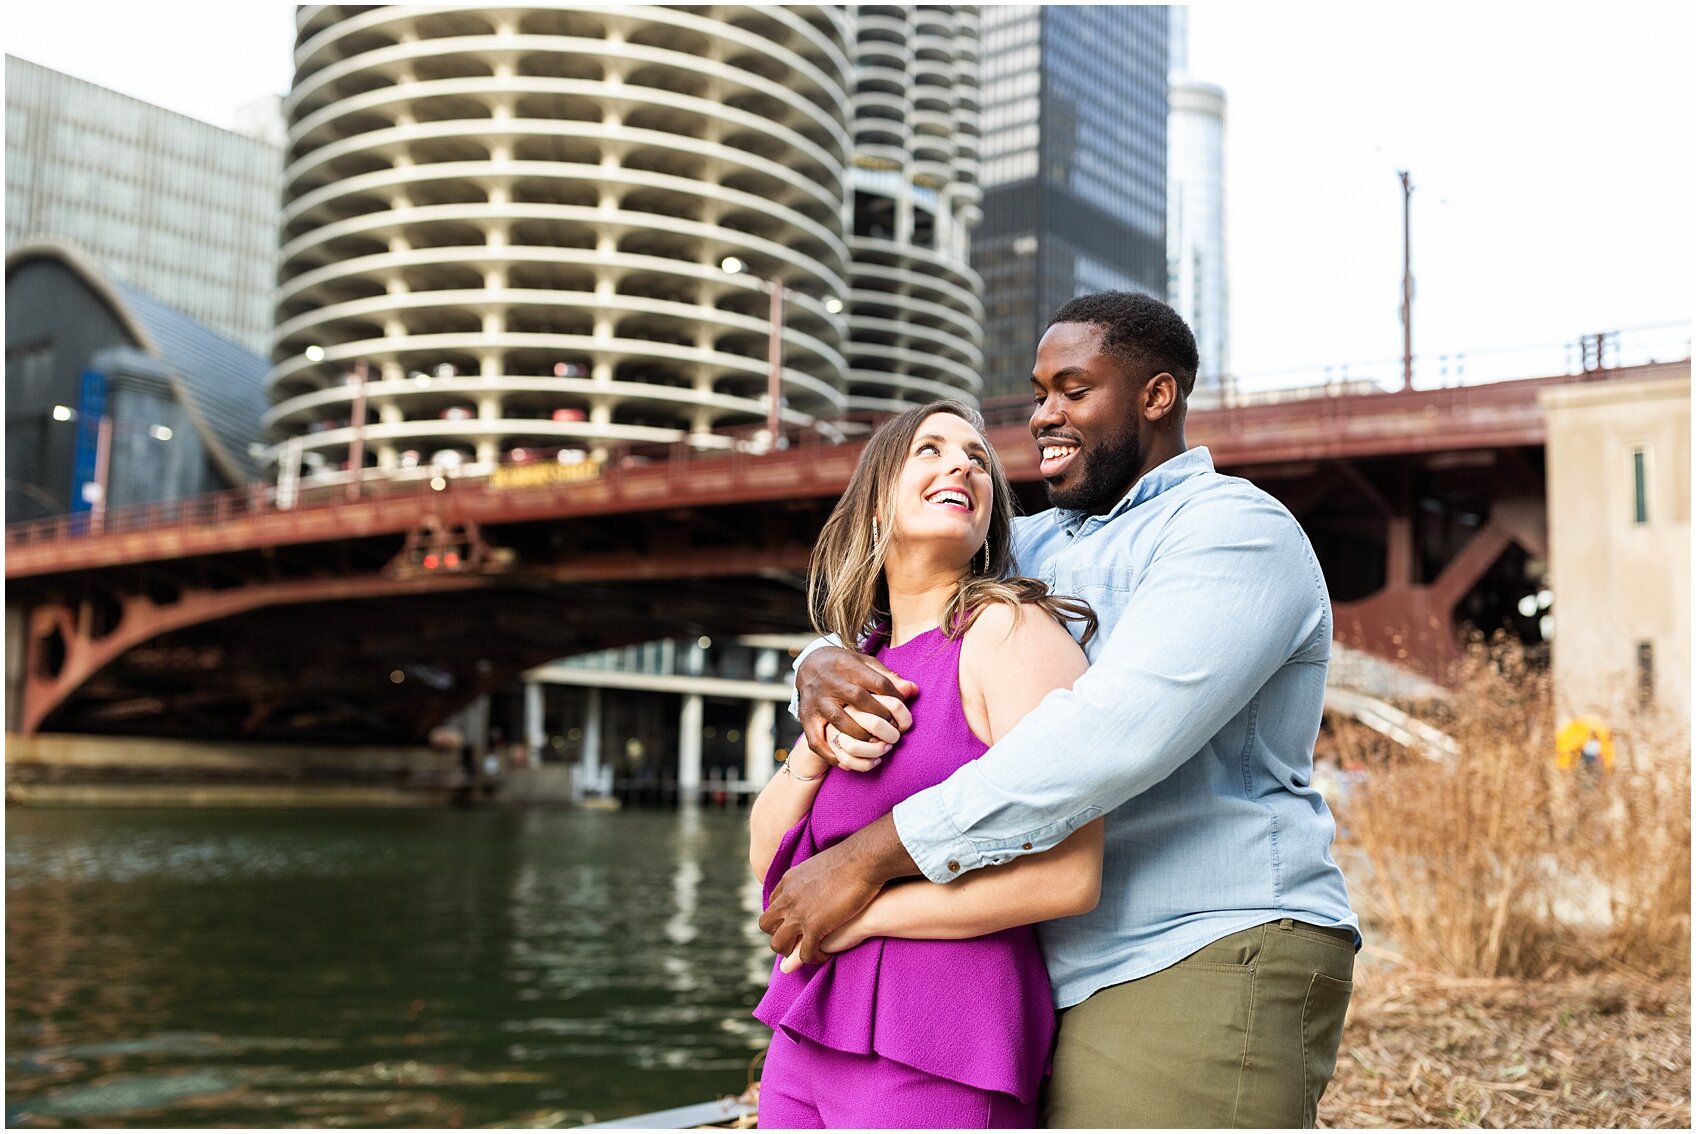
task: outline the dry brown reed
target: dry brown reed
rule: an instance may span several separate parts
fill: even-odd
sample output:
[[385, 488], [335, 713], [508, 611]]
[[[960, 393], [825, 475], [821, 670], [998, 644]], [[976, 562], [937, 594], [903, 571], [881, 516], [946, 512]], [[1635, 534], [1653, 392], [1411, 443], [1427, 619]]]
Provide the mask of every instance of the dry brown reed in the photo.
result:
[[1455, 739], [1460, 753], [1451, 761], [1430, 760], [1393, 747], [1363, 727], [1340, 725], [1329, 738], [1343, 765], [1365, 767], [1367, 779], [1337, 807], [1349, 867], [1351, 894], [1375, 937], [1420, 968], [1459, 977], [1527, 977], [1613, 965], [1645, 974], [1688, 973], [1690, 921], [1690, 754], [1685, 736], [1647, 710], [1613, 724], [1618, 756], [1611, 774], [1556, 768], [1555, 718], [1548, 673], [1515, 644], [1473, 642], [1450, 685], [1455, 692], [1435, 724]]
[[1690, 986], [1685, 978], [1653, 980], [1613, 971], [1548, 980], [1484, 979], [1440, 976], [1380, 962], [1368, 955], [1357, 969], [1355, 994], [1334, 1077], [1319, 1107], [1320, 1124], [1336, 1128], [1690, 1128]]

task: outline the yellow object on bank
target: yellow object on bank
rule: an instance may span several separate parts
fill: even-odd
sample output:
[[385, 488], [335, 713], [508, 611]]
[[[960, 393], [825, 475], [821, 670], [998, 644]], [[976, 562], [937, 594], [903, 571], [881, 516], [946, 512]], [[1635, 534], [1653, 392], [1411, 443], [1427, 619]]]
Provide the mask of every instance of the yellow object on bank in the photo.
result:
[[[1615, 758], [1615, 747], [1610, 728], [1597, 717], [1586, 715], [1570, 719], [1561, 726], [1556, 737], [1556, 767], [1565, 770], [1588, 764], [1606, 772], [1613, 769]], [[1586, 746], [1591, 746], [1587, 760]]]

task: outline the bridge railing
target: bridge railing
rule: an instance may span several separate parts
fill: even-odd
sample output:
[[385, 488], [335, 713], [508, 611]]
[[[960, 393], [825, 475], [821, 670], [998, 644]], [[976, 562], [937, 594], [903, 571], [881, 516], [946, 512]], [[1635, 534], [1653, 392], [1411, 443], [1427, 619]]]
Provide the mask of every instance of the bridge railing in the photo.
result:
[[[488, 473], [425, 468], [406, 470], [404, 478], [368, 469], [360, 481], [358, 502], [413, 500], [448, 493], [461, 498], [467, 493], [556, 496], [582, 490], [584, 483], [619, 496], [632, 481], [650, 485], [659, 480], [683, 497], [694, 480], [708, 470], [728, 473], [734, 481], [767, 466], [771, 455], [805, 468], [812, 456], [838, 447], [843, 441], [810, 429], [789, 431], [775, 454], [769, 453], [762, 431], [752, 427], [729, 434], [729, 448], [699, 449], [685, 442], [611, 445], [591, 479], [519, 488], [500, 487]], [[6, 524], [6, 547], [19, 548], [93, 536], [222, 525], [245, 519], [284, 515], [298, 517], [319, 514], [348, 506], [349, 473], [305, 479], [291, 505], [279, 505], [276, 485], [265, 484], [169, 500], [111, 508], [102, 518], [89, 511]], [[850, 441], [870, 431], [871, 420], [849, 420], [843, 423]]]
[[[869, 432], [877, 417], [844, 420], [829, 436], [813, 430], [791, 430], [783, 437], [784, 448], [771, 452], [757, 426], [728, 435], [728, 446], [700, 450], [687, 443], [610, 445], [593, 476], [580, 481], [516, 488], [497, 484], [487, 470], [472, 472], [430, 469], [366, 471], [359, 482], [360, 502], [425, 499], [441, 492], [499, 494], [507, 499], [542, 497], [553, 499], [593, 487], [598, 493], [649, 499], [657, 481], [686, 503], [698, 483], [709, 473], [734, 483], [768, 482], [781, 464], [797, 483], [805, 483], [814, 458]], [[20, 548], [99, 535], [215, 526], [272, 516], [312, 517], [348, 505], [349, 473], [307, 478], [290, 507], [280, 507], [275, 486], [267, 484], [167, 501], [113, 508], [100, 519], [87, 512], [7, 524], [6, 547]], [[1538, 379], [1402, 391], [1364, 391], [1340, 384], [1299, 399], [1244, 399], [1211, 407], [1196, 405], [1197, 421], [1204, 416], [1210, 428], [1227, 436], [1250, 424], [1263, 427], [1277, 422], [1321, 424], [1356, 419], [1367, 409], [1389, 427], [1414, 410], [1435, 428], [1448, 416], [1500, 402], [1523, 400], [1527, 387], [1572, 381], [1565, 375]], [[987, 400], [982, 409], [990, 427], [1025, 426], [1032, 406], [1027, 396]], [[1582, 380], [1617, 377], [1619, 370], [1602, 370], [1584, 374]]]

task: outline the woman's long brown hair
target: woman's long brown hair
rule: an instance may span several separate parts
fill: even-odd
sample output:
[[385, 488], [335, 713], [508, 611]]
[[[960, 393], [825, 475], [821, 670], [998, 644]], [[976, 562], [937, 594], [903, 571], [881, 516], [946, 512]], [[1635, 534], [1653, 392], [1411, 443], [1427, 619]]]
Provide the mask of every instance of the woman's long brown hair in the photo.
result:
[[[809, 612], [815, 629], [822, 634], [833, 634], [848, 646], [860, 642], [889, 611], [884, 569], [889, 543], [894, 534], [895, 489], [912, 443], [924, 419], [942, 412], [962, 418], [982, 436], [986, 429], [980, 413], [961, 403], [944, 400], [909, 409], [882, 426], [869, 440], [848, 485], [823, 528], [812, 555], [808, 583]], [[998, 457], [985, 438], [993, 495], [988, 536], [989, 565], [986, 571], [982, 554], [975, 555], [943, 612], [941, 628], [948, 638], [963, 635], [987, 603], [1034, 604], [1062, 623], [1083, 622], [1085, 644], [1096, 632], [1097, 619], [1082, 599], [1051, 594], [1040, 580], [1012, 575], [1011, 533], [1015, 498]], [[878, 513], [891, 518], [880, 525], [874, 522]]]

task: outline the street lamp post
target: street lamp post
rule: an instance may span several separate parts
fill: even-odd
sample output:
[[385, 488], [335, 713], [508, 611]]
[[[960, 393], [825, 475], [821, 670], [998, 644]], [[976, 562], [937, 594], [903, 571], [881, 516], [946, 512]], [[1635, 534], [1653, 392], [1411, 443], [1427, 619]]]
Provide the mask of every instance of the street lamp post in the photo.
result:
[[108, 415], [102, 415], [98, 423], [93, 487], [94, 495], [90, 503], [90, 530], [95, 533], [102, 531], [107, 507], [108, 484], [110, 469], [110, 453], [113, 428], [112, 418]]
[[784, 286], [780, 280], [773, 279], [766, 282], [770, 297], [770, 307], [768, 341], [768, 405], [767, 426], [772, 448], [779, 448], [783, 358], [782, 341], [784, 313]]
[[[96, 423], [95, 459], [91, 479], [82, 483], [77, 490], [89, 505], [91, 532], [98, 533], [103, 530], [109, 501], [111, 470], [111, 447], [117, 426], [110, 414], [102, 413]], [[171, 440], [173, 433], [171, 428], [161, 424], [153, 424], [146, 427], [148, 435], [154, 440], [162, 442]], [[54, 405], [52, 415], [56, 421], [76, 421], [79, 415], [75, 408], [64, 405]]]
[[721, 269], [730, 274], [737, 275], [747, 274], [751, 280], [769, 296], [770, 302], [768, 322], [767, 422], [768, 452], [783, 447], [781, 431], [782, 377], [783, 362], [782, 341], [784, 322], [784, 286], [781, 280], [753, 275], [744, 261], [737, 256], [727, 256], [720, 263]]
[[364, 436], [367, 402], [368, 365], [361, 359], [355, 364], [352, 376], [354, 391], [351, 419], [353, 438], [350, 446], [349, 465], [350, 478], [347, 484], [346, 497], [351, 503], [359, 498], [362, 486], [364, 453]]
[[1404, 192], [1404, 258], [1403, 295], [1401, 315], [1404, 326], [1404, 347], [1403, 351], [1404, 391], [1411, 391], [1413, 387], [1412, 372], [1412, 335], [1411, 326], [1414, 282], [1411, 271], [1411, 194], [1413, 190], [1410, 171], [1402, 170], [1397, 172]]

